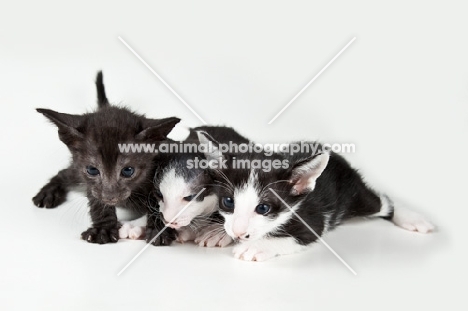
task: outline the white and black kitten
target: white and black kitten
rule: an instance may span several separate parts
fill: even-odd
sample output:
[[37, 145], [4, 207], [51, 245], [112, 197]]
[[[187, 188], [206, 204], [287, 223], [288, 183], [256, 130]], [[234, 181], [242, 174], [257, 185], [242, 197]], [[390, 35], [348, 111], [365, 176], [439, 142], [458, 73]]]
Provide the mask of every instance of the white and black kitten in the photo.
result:
[[[151, 213], [156, 214], [160, 212], [159, 216], [168, 227], [176, 229], [178, 242], [194, 241], [200, 246], [215, 247], [213, 246], [225, 247], [233, 241], [226, 233], [223, 227], [224, 220], [217, 211], [219, 198], [217, 197], [215, 189], [216, 185], [208, 171], [196, 165], [195, 161], [205, 159], [205, 155], [198, 151], [183, 152], [161, 153], [157, 156], [154, 184], [154, 193], [160, 209]], [[191, 129], [188, 136], [179, 146], [199, 146], [197, 132], [202, 131], [217, 141], [226, 144], [233, 143], [238, 144], [248, 144], [249, 140], [238, 133], [230, 127], [216, 126], [203, 126]], [[120, 238], [138, 239], [145, 234], [144, 226], [147, 221], [144, 218], [124, 223], [120, 231]], [[196, 196], [203, 188], [205, 189], [200, 195]], [[191, 202], [189, 206], [185, 207]]]
[[[222, 186], [217, 188], [220, 212], [225, 219], [224, 227], [227, 233], [235, 240], [239, 242], [234, 248], [233, 252], [236, 258], [251, 261], [262, 261], [280, 255], [295, 253], [304, 249], [325, 233], [338, 225], [343, 221], [352, 217], [367, 216], [381, 217], [392, 221], [397, 225], [406, 229], [425, 233], [434, 229], [433, 225], [416, 213], [399, 208], [395, 209], [392, 202], [386, 195], [378, 194], [369, 188], [363, 181], [359, 173], [342, 157], [336, 153], [323, 151], [315, 154], [297, 153], [293, 155], [275, 153], [270, 157], [256, 153], [236, 154], [236, 160], [269, 160], [288, 161], [289, 166], [265, 172], [261, 169], [234, 169], [231, 161], [227, 161], [229, 168], [212, 171], [213, 176]], [[215, 149], [211, 152], [207, 152], [206, 157], [214, 160], [227, 157]], [[295, 216], [291, 209], [312, 228], [316, 235]], [[210, 138], [200, 132], [200, 141], [210, 142]]]
[[[88, 242], [101, 244], [117, 242], [119, 236], [118, 231], [121, 225], [116, 217], [116, 206], [132, 209], [142, 214], [146, 213], [149, 206], [157, 206], [157, 203], [150, 194], [153, 188], [152, 182], [155, 170], [154, 154], [148, 153], [121, 153], [117, 144], [128, 143], [140, 143], [157, 144], [166, 139], [167, 135], [180, 120], [174, 117], [162, 119], [150, 119], [124, 108], [110, 105], [105, 93], [103, 82], [102, 72], [98, 72], [96, 83], [98, 98], [98, 109], [94, 112], [81, 115], [74, 115], [61, 113], [47, 109], [36, 109], [57, 126], [60, 140], [66, 144], [72, 155], [72, 161], [69, 167], [61, 171], [46, 184], [32, 200], [37, 207], [53, 208], [63, 203], [70, 188], [77, 185], [86, 185], [86, 191], [89, 202], [92, 227], [82, 233], [82, 238]], [[168, 245], [175, 237], [173, 231], [168, 230], [154, 243], [160, 245]], [[153, 226], [162, 228], [164, 226], [160, 220], [156, 220]]]

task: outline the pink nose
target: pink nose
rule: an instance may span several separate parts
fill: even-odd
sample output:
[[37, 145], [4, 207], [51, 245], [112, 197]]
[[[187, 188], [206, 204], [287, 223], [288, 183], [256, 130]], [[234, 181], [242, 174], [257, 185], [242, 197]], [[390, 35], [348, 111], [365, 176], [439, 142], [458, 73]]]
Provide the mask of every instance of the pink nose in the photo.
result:
[[234, 234], [236, 238], [241, 239], [247, 239], [249, 238], [249, 234], [246, 233], [248, 232], [242, 231], [233, 231]]
[[169, 227], [176, 229], [180, 227], [180, 226], [177, 221], [174, 221], [170, 222], [164, 219], [164, 224], [168, 226]]

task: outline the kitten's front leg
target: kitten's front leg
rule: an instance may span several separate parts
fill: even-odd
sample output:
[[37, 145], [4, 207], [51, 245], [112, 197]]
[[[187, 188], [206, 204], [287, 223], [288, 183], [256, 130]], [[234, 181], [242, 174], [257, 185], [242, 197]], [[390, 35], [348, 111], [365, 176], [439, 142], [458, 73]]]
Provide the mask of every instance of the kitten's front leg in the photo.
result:
[[177, 237], [177, 233], [175, 229], [171, 228], [165, 226], [163, 222], [159, 216], [159, 212], [155, 211], [148, 214], [148, 219], [145, 236], [146, 238], [146, 242], [152, 244], [156, 246], [167, 246], [171, 244]]
[[92, 227], [85, 231], [81, 235], [82, 239], [87, 241], [87, 242], [100, 244], [115, 243], [119, 240], [119, 229], [121, 226], [117, 218], [115, 206], [111, 206], [102, 204], [101, 202], [94, 198], [89, 197], [89, 201], [91, 218], [93, 223]]
[[225, 247], [230, 244], [234, 240], [225, 232], [223, 223], [214, 223], [204, 228], [198, 233], [196, 238], [195, 238], [194, 242], [200, 246], [205, 247], [214, 247], [216, 246], [221, 247]]
[[233, 252], [235, 258], [247, 261], [264, 261], [277, 256], [291, 254], [304, 250], [306, 246], [299, 244], [293, 237], [284, 237], [278, 238], [274, 237], [270, 237], [254, 241], [244, 241], [238, 244], [234, 247]]
[[66, 169], [62, 170], [56, 175], [44, 186], [41, 189], [32, 200], [37, 207], [54, 208], [61, 204], [66, 200], [66, 196], [68, 192], [70, 187], [78, 185], [80, 181], [77, 172], [71, 168]]
[[180, 243], [183, 243], [189, 241], [194, 241], [197, 235], [196, 231], [192, 228], [189, 226], [184, 226], [186, 227], [182, 227], [176, 230], [177, 232], [177, 237], [176, 241]]

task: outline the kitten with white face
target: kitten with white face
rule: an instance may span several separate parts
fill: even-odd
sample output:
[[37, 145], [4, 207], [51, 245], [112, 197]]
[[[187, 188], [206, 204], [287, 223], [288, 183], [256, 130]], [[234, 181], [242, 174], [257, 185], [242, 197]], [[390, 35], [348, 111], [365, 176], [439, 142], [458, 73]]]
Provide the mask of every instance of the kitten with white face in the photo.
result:
[[187, 161], [204, 158], [203, 154], [197, 153], [184, 154], [179, 153], [175, 154], [167, 154], [160, 158], [159, 164], [154, 181], [155, 195], [160, 207], [161, 218], [168, 227], [176, 229], [178, 236], [177, 240], [182, 243], [186, 241], [194, 241], [201, 246], [219, 246], [223, 247], [227, 245], [232, 241], [223, 229], [222, 219], [217, 211], [218, 203], [218, 198], [213, 190], [213, 181], [207, 171], [203, 169], [195, 167], [188, 168]]
[[[82, 233], [82, 238], [88, 242], [101, 244], [117, 242], [120, 225], [115, 212], [116, 205], [137, 211], [141, 214], [146, 213], [149, 207], [157, 204], [150, 194], [152, 187], [152, 179], [155, 171], [154, 154], [148, 153], [121, 153], [118, 145], [122, 143], [142, 143], [159, 144], [180, 120], [178, 118], [150, 119], [135, 113], [127, 109], [110, 105], [106, 96], [101, 72], [99, 72], [96, 81], [98, 97], [98, 111], [81, 115], [74, 115], [61, 113], [47, 109], [36, 109], [57, 126], [60, 140], [66, 144], [72, 155], [72, 161], [69, 167], [61, 171], [46, 184], [32, 200], [37, 207], [53, 208], [63, 203], [70, 188], [77, 185], [85, 185], [90, 208], [90, 214], [93, 223], [92, 227]], [[163, 245], [169, 244], [175, 237], [174, 232], [169, 231], [155, 243]], [[159, 222], [158, 227], [164, 226]]]
[[[214, 190], [215, 184], [209, 172], [195, 165], [194, 161], [204, 159], [204, 154], [196, 152], [182, 153], [160, 153], [157, 158], [157, 163], [154, 181], [154, 194], [159, 204], [160, 217], [167, 226], [177, 230], [179, 242], [193, 241], [201, 246], [217, 246], [224, 247], [232, 242], [231, 238], [227, 235], [223, 228], [223, 220], [217, 211], [218, 207], [218, 198]], [[228, 144], [230, 141], [237, 144], [250, 143], [248, 139], [238, 134], [234, 129], [226, 127], [205, 126], [196, 128], [190, 130], [190, 135], [182, 143], [186, 145], [193, 144], [200, 145], [196, 134], [199, 130], [208, 133], [218, 141]], [[131, 223], [125, 224], [120, 236], [136, 238], [144, 231], [137, 225]]]
[[[217, 188], [220, 212], [225, 220], [224, 226], [227, 233], [238, 242], [233, 251], [236, 258], [249, 261], [262, 261], [280, 255], [289, 254], [303, 250], [326, 232], [340, 224], [343, 220], [360, 216], [372, 216], [387, 219], [404, 228], [425, 233], [433, 230], [434, 226], [417, 213], [406, 213], [400, 209], [394, 209], [393, 204], [387, 196], [377, 194], [366, 185], [357, 171], [353, 169], [343, 157], [331, 152], [324, 152], [315, 154], [272, 154], [270, 158], [257, 153], [236, 154], [237, 160], [287, 160], [290, 166], [266, 172], [261, 169], [233, 169], [232, 162], [228, 162], [228, 169], [212, 170], [213, 178], [223, 185]], [[220, 150], [205, 153], [206, 158], [219, 159]], [[200, 141], [209, 142], [209, 138], [200, 133]], [[297, 216], [304, 220], [314, 232], [302, 223]]]

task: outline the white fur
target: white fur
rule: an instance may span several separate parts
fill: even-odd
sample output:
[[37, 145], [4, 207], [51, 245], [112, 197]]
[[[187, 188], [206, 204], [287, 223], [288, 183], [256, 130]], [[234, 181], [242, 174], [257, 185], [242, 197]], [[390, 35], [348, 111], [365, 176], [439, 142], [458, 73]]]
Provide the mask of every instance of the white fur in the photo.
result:
[[134, 240], [142, 238], [145, 236], [145, 230], [146, 226], [135, 226], [130, 230], [129, 234], [129, 238]]
[[195, 217], [199, 216], [208, 215], [216, 211], [218, 199], [216, 195], [210, 195], [205, 197], [203, 201], [199, 201], [195, 200], [191, 202], [190, 206], [187, 208], [175, 219], [174, 218], [180, 211], [186, 207], [189, 202], [182, 199], [187, 196], [192, 195], [190, 185], [187, 184], [182, 176], [177, 175], [174, 169], [172, 169], [165, 173], [160, 183], [160, 190], [163, 195], [164, 200], [159, 202], [160, 210], [163, 214], [166, 222], [172, 222], [173, 224], [168, 225], [176, 229], [188, 225]]
[[327, 232], [330, 226], [330, 222], [332, 215], [332, 213], [327, 213], [325, 214], [324, 215], [324, 227], [322, 235]]
[[131, 221], [126, 221], [122, 222], [122, 226], [119, 230], [119, 237], [122, 239], [130, 238], [131, 239], [139, 239], [144, 237], [147, 219], [146, 215]]
[[116, 208], [116, 212], [117, 218], [119, 221], [130, 221], [135, 219], [139, 217], [141, 215], [132, 210], [127, 208], [117, 206]]
[[[263, 236], [269, 233], [277, 232], [280, 227], [285, 224], [292, 218], [294, 214], [288, 208], [287, 211], [285, 211], [279, 214], [275, 219], [266, 221], [265, 217], [264, 219], [263, 217], [264, 222], [263, 226], [261, 230]], [[302, 201], [291, 207], [294, 211], [298, 211], [297, 210], [302, 203]]]
[[279, 255], [283, 255], [295, 253], [303, 250], [308, 247], [298, 244], [294, 238], [290, 237], [286, 238], [266, 238], [254, 241], [246, 241], [239, 244], [234, 247], [233, 252], [235, 258], [247, 261], [264, 261]]
[[159, 186], [159, 189], [163, 195], [164, 200], [159, 202], [160, 204], [160, 211], [164, 213], [164, 218], [168, 222], [174, 218], [180, 210], [178, 207], [181, 205], [181, 198], [188, 195], [191, 195], [190, 190], [183, 177], [177, 175], [175, 169], [172, 169], [167, 172], [163, 176]]
[[256, 188], [257, 176], [252, 169], [249, 178], [247, 182], [243, 187], [239, 189], [235, 189], [234, 194], [235, 209], [229, 225], [229, 229], [232, 234], [231, 236], [240, 237], [246, 234], [250, 234], [249, 225], [251, 219], [257, 216], [254, 211], [255, 207], [259, 204], [259, 196], [258, 191]]
[[183, 243], [187, 241], [193, 241], [196, 237], [196, 233], [190, 226], [186, 226], [179, 229], [177, 229], [177, 237], [176, 241], [180, 243]]
[[333, 225], [336, 226], [340, 224], [342, 219], [343, 219], [345, 213], [346, 212], [343, 211], [339, 212], [339, 213], [336, 218]]
[[[263, 238], [266, 234], [274, 232], [289, 220], [294, 214], [289, 210], [279, 214], [275, 219], [270, 219], [265, 216], [257, 214], [255, 211], [256, 206], [260, 203], [260, 190], [255, 186], [258, 184], [257, 175], [252, 169], [248, 181], [244, 187], [235, 190], [234, 195], [235, 208], [233, 213], [223, 213], [225, 220], [224, 226], [227, 233], [234, 239], [239, 238], [243, 240], [253, 241]], [[294, 211], [300, 206], [301, 202], [292, 207]]]
[[401, 208], [395, 208], [393, 217], [392, 222], [396, 225], [410, 231], [416, 231], [422, 233], [427, 233], [433, 231], [436, 227], [424, 217], [417, 213], [407, 209]]
[[373, 217], [386, 217], [390, 215], [392, 206], [393, 204], [386, 195], [380, 195], [381, 205], [380, 211], [372, 216]]
[[183, 141], [187, 139], [190, 133], [190, 129], [187, 127], [178, 123], [171, 131], [167, 136], [170, 139], [176, 141]]

